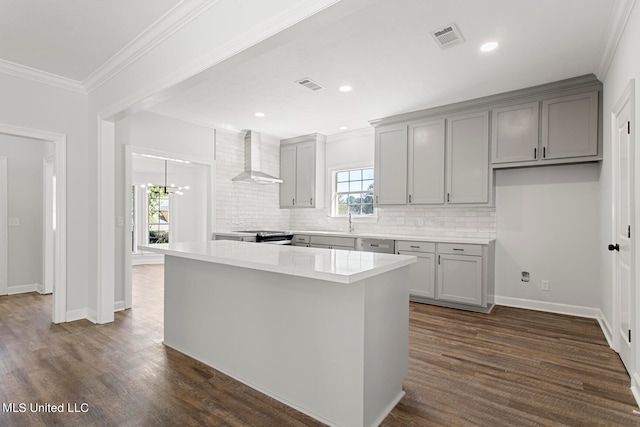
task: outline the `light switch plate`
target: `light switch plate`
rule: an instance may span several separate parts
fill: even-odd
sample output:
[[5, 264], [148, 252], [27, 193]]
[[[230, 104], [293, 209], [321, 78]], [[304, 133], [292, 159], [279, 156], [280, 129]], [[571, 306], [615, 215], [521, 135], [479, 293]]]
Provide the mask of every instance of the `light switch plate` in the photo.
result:
[[124, 217], [122, 216], [117, 216], [116, 219], [116, 225], [119, 227], [124, 227]]
[[8, 226], [11, 227], [16, 227], [20, 226], [20, 222], [19, 218], [8, 218]]

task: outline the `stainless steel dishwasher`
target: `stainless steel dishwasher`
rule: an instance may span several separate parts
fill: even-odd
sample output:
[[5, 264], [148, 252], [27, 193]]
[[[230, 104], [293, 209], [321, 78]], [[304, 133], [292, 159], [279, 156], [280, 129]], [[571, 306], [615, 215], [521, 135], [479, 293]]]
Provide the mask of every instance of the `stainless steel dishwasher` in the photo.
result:
[[367, 238], [357, 238], [356, 243], [355, 251], [362, 251], [382, 253], [386, 253], [395, 254], [395, 241], [391, 239]]

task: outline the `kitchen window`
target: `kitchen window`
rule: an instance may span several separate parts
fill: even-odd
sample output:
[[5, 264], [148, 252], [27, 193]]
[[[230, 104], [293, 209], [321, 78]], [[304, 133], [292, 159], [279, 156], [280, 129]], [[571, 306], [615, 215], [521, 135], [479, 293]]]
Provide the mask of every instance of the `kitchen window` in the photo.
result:
[[341, 170], [335, 172], [334, 212], [334, 216], [346, 216], [350, 213], [354, 216], [373, 216], [374, 212], [373, 199], [374, 177], [373, 168], [360, 168], [362, 169]]

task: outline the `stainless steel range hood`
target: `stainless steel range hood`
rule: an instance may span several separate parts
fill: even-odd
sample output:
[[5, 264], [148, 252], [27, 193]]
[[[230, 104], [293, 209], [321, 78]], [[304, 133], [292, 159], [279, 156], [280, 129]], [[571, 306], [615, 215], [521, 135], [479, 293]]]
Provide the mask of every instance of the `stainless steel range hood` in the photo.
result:
[[263, 184], [267, 184], [282, 183], [282, 180], [262, 172], [261, 167], [261, 148], [260, 133], [250, 130], [245, 134], [244, 149], [244, 153], [245, 171], [233, 178], [232, 181], [239, 182], [243, 182]]

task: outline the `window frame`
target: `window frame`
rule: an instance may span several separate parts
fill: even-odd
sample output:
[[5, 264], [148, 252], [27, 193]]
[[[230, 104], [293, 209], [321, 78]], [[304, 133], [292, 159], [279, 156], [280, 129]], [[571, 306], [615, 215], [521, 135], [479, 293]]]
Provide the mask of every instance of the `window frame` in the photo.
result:
[[[374, 165], [370, 163], [364, 163], [360, 164], [353, 164], [343, 165], [329, 170], [331, 186], [331, 209], [330, 216], [333, 218], [347, 218], [349, 214], [338, 214], [338, 196], [345, 194], [365, 194], [369, 193], [373, 194], [373, 191], [365, 190], [358, 191], [338, 192], [338, 173], [343, 172], [348, 172], [360, 170], [365, 170], [369, 169], [374, 170]], [[377, 218], [377, 209], [373, 202], [373, 212], [370, 214], [352, 214], [352, 218], [356, 218], [360, 220], [375, 218]], [[370, 180], [374, 181], [374, 189], [375, 187], [375, 181], [373, 178]]]

